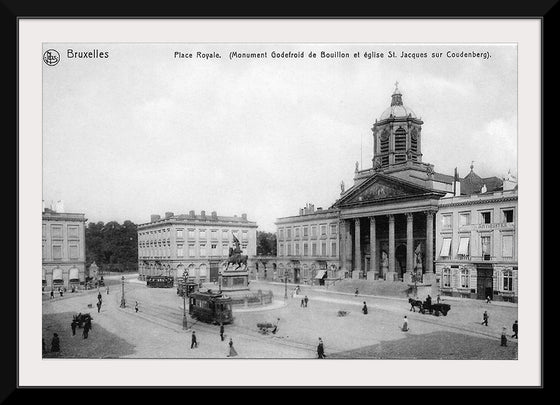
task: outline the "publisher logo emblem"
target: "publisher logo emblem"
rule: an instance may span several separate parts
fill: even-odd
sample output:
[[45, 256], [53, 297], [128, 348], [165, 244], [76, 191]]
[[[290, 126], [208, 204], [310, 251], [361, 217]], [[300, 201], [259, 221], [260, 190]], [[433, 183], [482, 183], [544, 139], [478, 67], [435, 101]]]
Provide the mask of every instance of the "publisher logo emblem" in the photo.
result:
[[57, 65], [60, 60], [60, 55], [57, 51], [53, 49], [48, 49], [50, 50], [45, 51], [43, 55], [43, 59], [46, 65], [51, 66]]

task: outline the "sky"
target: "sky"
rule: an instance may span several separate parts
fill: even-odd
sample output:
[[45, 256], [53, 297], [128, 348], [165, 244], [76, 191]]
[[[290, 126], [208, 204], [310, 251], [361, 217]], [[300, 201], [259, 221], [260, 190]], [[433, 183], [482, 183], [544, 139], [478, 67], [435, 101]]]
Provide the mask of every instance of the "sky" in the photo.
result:
[[[298, 214], [307, 203], [327, 209], [339, 198], [341, 181], [351, 187], [356, 161], [362, 170], [372, 167], [373, 145], [371, 126], [390, 104], [396, 81], [404, 102], [422, 121], [422, 161], [433, 164], [436, 171], [452, 175], [456, 166], [461, 177], [468, 174], [471, 164], [481, 177], [517, 174], [517, 46], [510, 44], [305, 44], [164, 44], [74, 44], [46, 43], [43, 50], [56, 49], [62, 57], [56, 66], [43, 65], [43, 199], [47, 206], [61, 199], [66, 212], [84, 213], [89, 222], [130, 221], [138, 224], [149, 222], [151, 214], [205, 212], [228, 216], [245, 214], [263, 231], [274, 232], [277, 218]], [[68, 50], [109, 52], [107, 58], [68, 58]], [[488, 52], [489, 58], [448, 58], [447, 51]], [[230, 52], [267, 52], [267, 58], [230, 59]], [[304, 52], [304, 58], [272, 58], [272, 52]], [[321, 52], [348, 52], [349, 57], [321, 58]], [[222, 58], [196, 58], [197, 52], [220, 54]], [[383, 52], [384, 58], [366, 58], [366, 52]], [[192, 53], [192, 58], [175, 58], [175, 52]], [[431, 58], [431, 52], [443, 52], [442, 58]], [[390, 50], [399, 57], [387, 57]]]

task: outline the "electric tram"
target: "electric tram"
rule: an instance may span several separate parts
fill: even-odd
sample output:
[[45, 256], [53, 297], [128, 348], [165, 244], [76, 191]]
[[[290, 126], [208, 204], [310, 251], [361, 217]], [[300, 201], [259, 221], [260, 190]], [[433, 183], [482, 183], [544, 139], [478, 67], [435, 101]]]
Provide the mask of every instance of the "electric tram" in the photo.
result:
[[228, 324], [233, 322], [232, 309], [232, 301], [230, 297], [224, 296], [222, 293], [209, 290], [204, 292], [200, 291], [194, 292], [189, 295], [189, 314], [194, 318], [203, 322], [217, 324]]

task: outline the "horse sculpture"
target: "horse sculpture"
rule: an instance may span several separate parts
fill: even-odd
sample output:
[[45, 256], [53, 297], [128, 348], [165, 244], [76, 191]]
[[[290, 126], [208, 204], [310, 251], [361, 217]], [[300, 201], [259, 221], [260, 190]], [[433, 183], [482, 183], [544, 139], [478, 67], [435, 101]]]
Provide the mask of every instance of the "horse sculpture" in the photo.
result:
[[238, 253], [234, 253], [234, 249], [230, 247], [229, 252], [229, 256], [227, 264], [227, 268], [231, 264], [237, 264], [237, 266], [234, 270], [234, 271], [238, 269], [243, 265], [247, 268], [247, 261], [248, 257], [249, 256]]
[[410, 297], [408, 301], [411, 305], [410, 311], [416, 312], [415, 311], [415, 307], [417, 307], [419, 308], [419, 312], [422, 312], [423, 308], [423, 305], [421, 300], [415, 300], [411, 298]]

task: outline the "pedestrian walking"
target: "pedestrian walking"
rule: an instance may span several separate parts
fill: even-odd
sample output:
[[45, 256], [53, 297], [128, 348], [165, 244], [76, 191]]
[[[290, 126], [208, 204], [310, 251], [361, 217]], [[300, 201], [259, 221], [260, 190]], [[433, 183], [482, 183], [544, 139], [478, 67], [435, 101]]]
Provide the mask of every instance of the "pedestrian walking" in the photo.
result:
[[54, 299], [54, 290], [51, 290], [50, 295], [50, 299]]
[[440, 295], [441, 294], [437, 294], [436, 301], [438, 304], [439, 304], [441, 300]]
[[97, 295], [98, 301], [100, 301], [102, 300], [102, 296], [100, 292], [98, 292], [98, 297]]
[[98, 313], [100, 313], [100, 309], [102, 304], [101, 300], [95, 305], [97, 305]]
[[138, 301], [136, 301], [135, 306], [135, 312], [137, 313], [139, 309], [139, 305]]
[[368, 310], [366, 302], [364, 300], [363, 304], [364, 304], [362, 308], [362, 311], [364, 315], [367, 315], [368, 314]]
[[54, 333], [51, 343], [51, 352], [59, 352], [60, 350], [60, 340], [57, 333]]
[[513, 333], [512, 338], [518, 339], [518, 322], [516, 319], [514, 323], [512, 326]]
[[488, 326], [488, 322], [489, 316], [486, 310], [485, 312], [484, 310], [482, 325]]
[[77, 323], [75, 319], [73, 319], [71, 324], [72, 334], [74, 337], [76, 333], [76, 331]]
[[355, 296], [358, 296], [359, 292], [357, 287], [355, 291]]
[[317, 348], [317, 353], [318, 359], [322, 359], [326, 357], [325, 354], [324, 349], [324, 345], [322, 340], [319, 336], [319, 340]]
[[491, 303], [491, 299], [490, 296], [487, 296], [486, 299], [486, 303]]
[[403, 324], [402, 325], [401, 330], [407, 332], [405, 331], [409, 331], [408, 325], [408, 321], [407, 316], [404, 316], [403, 320]]
[[92, 328], [91, 321], [88, 319], [85, 323], [83, 329], [83, 339], [87, 339], [89, 334], [89, 332]]
[[224, 327], [223, 323], [220, 323], [220, 335], [221, 341], [224, 341]]
[[106, 286], [106, 294], [109, 295], [109, 286]]
[[304, 299], [304, 307], [307, 307], [308, 306], [308, 302], [309, 300], [307, 296], [305, 296]]
[[198, 347], [197, 338], [195, 332], [195, 331], [192, 332], [191, 343], [191, 349], [196, 348]]
[[238, 354], [233, 346], [233, 342], [231, 337], [228, 344], [229, 346], [229, 355], [228, 353], [227, 357], [233, 357], [238, 355]]
[[303, 298], [302, 297], [300, 307], [305, 307], [305, 299]]
[[60, 287], [59, 290], [60, 297], [63, 297], [63, 291]]
[[506, 330], [507, 330], [505, 326], [502, 328], [501, 339], [501, 346], [503, 346], [507, 347], [507, 339]]

